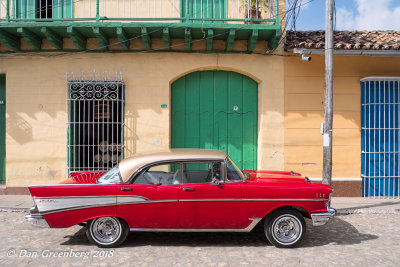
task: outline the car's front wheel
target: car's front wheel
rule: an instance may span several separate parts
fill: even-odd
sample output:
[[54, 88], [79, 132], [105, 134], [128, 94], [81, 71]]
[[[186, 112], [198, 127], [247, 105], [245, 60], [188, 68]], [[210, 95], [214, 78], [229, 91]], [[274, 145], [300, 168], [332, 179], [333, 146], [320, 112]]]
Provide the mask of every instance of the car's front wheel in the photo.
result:
[[293, 247], [297, 246], [304, 236], [306, 229], [306, 225], [303, 217], [298, 211], [294, 210], [279, 210], [274, 212], [269, 216], [265, 222], [264, 230], [267, 238], [271, 244], [275, 245], [276, 247], [285, 248]]
[[93, 243], [99, 247], [107, 248], [116, 247], [123, 243], [127, 236], [129, 231], [129, 229], [125, 221], [115, 217], [103, 217], [95, 219], [88, 222], [86, 230], [86, 234], [89, 240]]

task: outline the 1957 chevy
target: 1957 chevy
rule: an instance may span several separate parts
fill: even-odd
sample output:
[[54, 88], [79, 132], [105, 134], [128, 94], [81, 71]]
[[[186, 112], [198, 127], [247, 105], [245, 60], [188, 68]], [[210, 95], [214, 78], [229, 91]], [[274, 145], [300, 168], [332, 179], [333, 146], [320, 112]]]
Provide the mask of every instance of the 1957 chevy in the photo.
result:
[[314, 226], [325, 225], [336, 211], [328, 206], [330, 195], [333, 190], [329, 185], [313, 184], [299, 174], [291, 172], [267, 171], [240, 171], [225, 152], [216, 150], [186, 149], [178, 149], [164, 152], [136, 156], [123, 160], [116, 166], [98, 178], [102, 174], [96, 174], [82, 183], [76, 177], [57, 185], [36, 185], [28, 187], [35, 203], [26, 219], [35, 225], [56, 228], [69, 227], [78, 224], [85, 225], [88, 239], [99, 247], [116, 247], [126, 239], [129, 231], [192, 231], [215, 232], [220, 231], [249, 232], [259, 223], [263, 223], [265, 234], [270, 243], [278, 247], [293, 247], [299, 244], [305, 233], [305, 218], [311, 218]]

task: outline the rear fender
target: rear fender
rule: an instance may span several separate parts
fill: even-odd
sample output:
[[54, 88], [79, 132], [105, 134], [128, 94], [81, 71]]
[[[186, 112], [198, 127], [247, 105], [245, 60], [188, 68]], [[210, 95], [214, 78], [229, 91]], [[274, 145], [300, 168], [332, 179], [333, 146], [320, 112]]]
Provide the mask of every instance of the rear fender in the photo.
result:
[[37, 212], [45, 218], [50, 227], [59, 228], [68, 227], [97, 217], [116, 216], [117, 185], [109, 185], [91, 184], [83, 185], [76, 184], [74, 185], [57, 185], [35, 186], [29, 186], [28, 188], [37, 207]]
[[69, 211], [44, 215], [45, 218], [51, 228], [64, 228], [69, 227], [98, 218], [105, 217], [116, 217], [121, 219], [127, 222], [127, 219], [115, 213], [115, 207], [110, 207], [108, 208], [106, 207], [101, 210], [97, 208], [71, 211]]

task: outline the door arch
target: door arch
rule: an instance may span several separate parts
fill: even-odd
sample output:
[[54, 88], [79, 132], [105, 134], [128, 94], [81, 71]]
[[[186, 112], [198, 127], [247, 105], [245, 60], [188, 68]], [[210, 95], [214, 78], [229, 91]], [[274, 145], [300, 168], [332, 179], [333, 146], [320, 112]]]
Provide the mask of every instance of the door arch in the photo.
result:
[[214, 71], [199, 71], [190, 73], [176, 80], [171, 86], [171, 148], [195, 148], [218, 149], [226, 151], [239, 168], [250, 170], [257, 169], [257, 142], [258, 120], [258, 84], [252, 79], [244, 75], [230, 71], [212, 70]]

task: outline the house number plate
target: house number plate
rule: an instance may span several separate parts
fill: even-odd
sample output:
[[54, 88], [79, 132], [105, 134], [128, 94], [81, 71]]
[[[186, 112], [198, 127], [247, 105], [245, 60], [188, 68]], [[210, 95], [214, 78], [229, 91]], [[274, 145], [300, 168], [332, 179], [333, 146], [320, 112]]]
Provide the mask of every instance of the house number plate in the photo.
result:
[[4, 100], [0, 100], [0, 105], [4, 105], [5, 103], [5, 101]]

